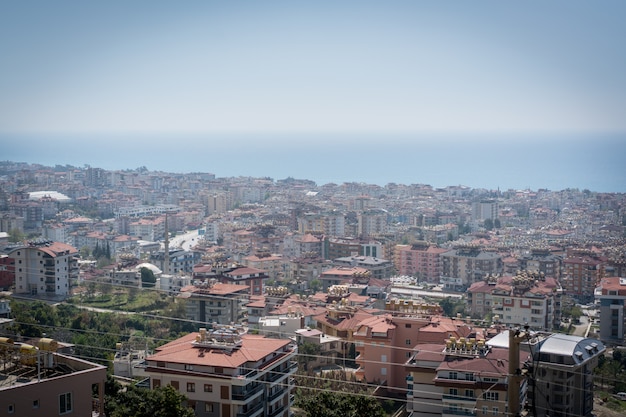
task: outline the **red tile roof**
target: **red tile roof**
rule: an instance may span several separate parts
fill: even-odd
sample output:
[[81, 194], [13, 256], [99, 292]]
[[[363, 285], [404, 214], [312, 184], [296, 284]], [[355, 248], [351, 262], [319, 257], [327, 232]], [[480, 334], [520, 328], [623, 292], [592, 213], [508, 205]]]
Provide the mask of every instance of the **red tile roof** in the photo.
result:
[[247, 334], [242, 336], [242, 346], [238, 349], [228, 352], [218, 349], [204, 349], [201, 357], [200, 352], [200, 348], [194, 347], [192, 343], [200, 333], [194, 332], [162, 346], [158, 348], [155, 354], [146, 359], [150, 361], [161, 361], [173, 363], [210, 366], [228, 368], [236, 368], [241, 366], [248, 362], [258, 362], [275, 351], [283, 349], [292, 342], [287, 339], [273, 339], [257, 335], [249, 335]]

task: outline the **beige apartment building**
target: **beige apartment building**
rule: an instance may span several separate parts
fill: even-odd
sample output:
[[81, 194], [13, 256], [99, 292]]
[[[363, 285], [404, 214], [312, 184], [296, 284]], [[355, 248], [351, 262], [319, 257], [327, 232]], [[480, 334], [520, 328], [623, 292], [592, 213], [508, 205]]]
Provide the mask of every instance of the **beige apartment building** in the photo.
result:
[[212, 330], [202, 329], [166, 344], [157, 349], [154, 355], [148, 357], [146, 371], [150, 378], [150, 388], [171, 385], [188, 398], [188, 403], [198, 417], [290, 417], [294, 397], [292, 392], [294, 388], [293, 375], [297, 371], [296, 349], [292, 341], [287, 339], [273, 339], [255, 335], [243, 334], [240, 328], [230, 327], [220, 327]]
[[[508, 374], [509, 353], [508, 349], [488, 346], [481, 340], [451, 337], [443, 344], [421, 344], [416, 346], [412, 355], [405, 365], [407, 372], [407, 409], [410, 417], [431, 417], [435, 415], [446, 417], [466, 416], [471, 417], [490, 417], [507, 415], [507, 402], [508, 384], [512, 382]], [[515, 389], [519, 390], [521, 404], [526, 400], [527, 385], [524, 380]], [[520, 353], [520, 364], [525, 361], [529, 353]]]
[[497, 316], [499, 321], [504, 324], [517, 325], [528, 324], [532, 329], [549, 331], [559, 326], [561, 318], [560, 300], [564, 291], [556, 279], [536, 272], [520, 271], [515, 275], [499, 276], [488, 275], [482, 281], [474, 283], [467, 291], [467, 312], [474, 317], [484, 317], [489, 314], [493, 317]]

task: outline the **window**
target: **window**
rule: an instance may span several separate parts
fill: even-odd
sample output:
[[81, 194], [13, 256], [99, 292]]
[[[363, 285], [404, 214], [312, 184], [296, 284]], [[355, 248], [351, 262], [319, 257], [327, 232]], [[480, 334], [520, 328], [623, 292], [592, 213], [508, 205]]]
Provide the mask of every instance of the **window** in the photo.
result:
[[[9, 414], [13, 414], [15, 410], [15, 408], [14, 404], [9, 404], [7, 410], [7, 411]], [[18, 253], [19, 255], [19, 252]]]
[[410, 346], [411, 344], [411, 339], [406, 339], [405, 342], [405, 344]]
[[458, 394], [458, 389], [456, 388], [450, 388], [449, 393], [449, 394], [453, 396], [457, 396]]
[[483, 406], [482, 409], [482, 413], [485, 417], [488, 413], [488, 408], [487, 406]]
[[189, 382], [185, 385], [187, 385], [187, 392], [195, 392], [195, 383]]
[[62, 414], [69, 413], [73, 410], [72, 401], [72, 394], [70, 393], [64, 393], [59, 396], [59, 414]]
[[385, 376], [386, 374], [387, 376], [387, 368], [381, 368], [381, 375]]
[[190, 364], [185, 364], [184, 367], [185, 371], [186, 370], [192, 371], [193, 370], [193, 366]]
[[381, 362], [387, 362], [387, 355], [383, 355], [385, 354], [381, 355]]
[[212, 384], [204, 384], [204, 392], [213, 392], [213, 388]]
[[499, 411], [498, 407], [493, 407], [492, 410], [492, 414], [494, 415], [498, 415]]
[[152, 386], [153, 388], [157, 388], [161, 386], [161, 382], [160, 379], [153, 379], [152, 382]]
[[39, 400], [34, 400], [33, 403], [33, 409], [38, 409], [39, 407]]
[[498, 401], [499, 399], [499, 393], [497, 392], [488, 391], [484, 393], [483, 394], [483, 399], [485, 400], [494, 401]]
[[213, 403], [205, 403], [205, 412], [212, 413], [214, 410]]
[[472, 398], [474, 398], [474, 390], [470, 389], [466, 389], [465, 392], [465, 397]]
[[450, 372], [449, 373], [449, 379], [454, 379], [454, 380], [458, 379], [458, 375], [457, 372], [453, 371], [452, 371]]

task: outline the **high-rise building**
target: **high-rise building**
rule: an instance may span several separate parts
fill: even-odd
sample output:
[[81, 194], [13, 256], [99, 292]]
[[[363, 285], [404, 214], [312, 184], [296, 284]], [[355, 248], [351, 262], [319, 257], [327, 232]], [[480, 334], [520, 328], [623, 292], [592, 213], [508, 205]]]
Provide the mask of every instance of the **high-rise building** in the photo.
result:
[[596, 291], [596, 299], [600, 305], [600, 336], [601, 340], [618, 344], [623, 344], [624, 340], [626, 325], [626, 278], [618, 277], [608, 277], [602, 279], [599, 286]]
[[483, 221], [489, 219], [494, 220], [498, 218], [499, 205], [496, 200], [483, 200], [472, 203], [472, 219], [476, 221]]

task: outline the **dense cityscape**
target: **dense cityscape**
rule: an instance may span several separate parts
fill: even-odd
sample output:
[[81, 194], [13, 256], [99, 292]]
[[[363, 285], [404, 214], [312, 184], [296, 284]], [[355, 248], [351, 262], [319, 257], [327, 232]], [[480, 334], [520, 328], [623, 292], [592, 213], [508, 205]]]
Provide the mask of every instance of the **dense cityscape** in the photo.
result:
[[[583, 189], [494, 190], [454, 186], [438, 188], [425, 184], [316, 183], [308, 179], [235, 177], [220, 178], [210, 173], [173, 174], [141, 168], [111, 171], [96, 167], [54, 166], [4, 161], [0, 165], [0, 286], [4, 291], [0, 304], [1, 352], [0, 410], [18, 415], [38, 415], [36, 410], [85, 415], [132, 415], [127, 404], [169, 391], [177, 415], [216, 416], [368, 415], [429, 416], [611, 416], [625, 411], [626, 376], [623, 357], [626, 285], [626, 195]], [[101, 330], [98, 317], [124, 328]], [[87, 339], [89, 329], [103, 337]], [[72, 315], [65, 326], [60, 314]], [[44, 320], [45, 315], [58, 317], [60, 321]], [[126, 386], [110, 392], [111, 384]]]

